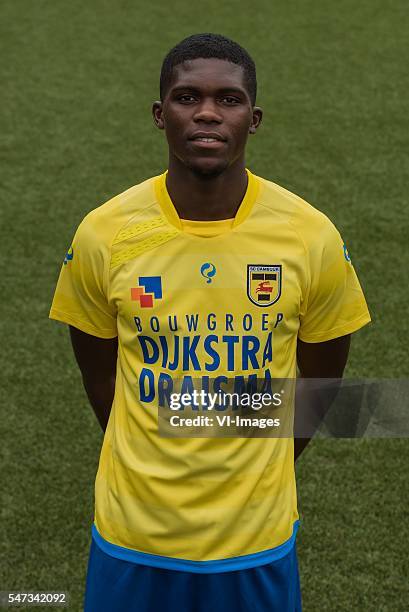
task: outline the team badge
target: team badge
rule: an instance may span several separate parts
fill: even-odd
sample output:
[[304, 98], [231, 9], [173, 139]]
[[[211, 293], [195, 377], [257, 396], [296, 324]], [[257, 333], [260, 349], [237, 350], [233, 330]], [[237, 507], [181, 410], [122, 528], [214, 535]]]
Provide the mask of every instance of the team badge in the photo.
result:
[[258, 306], [263, 307], [270, 306], [278, 301], [281, 295], [282, 281], [282, 265], [247, 265], [247, 295], [251, 302]]
[[162, 295], [161, 276], [152, 276], [150, 277], [138, 277], [139, 285], [140, 286], [131, 288], [131, 300], [139, 302], [142, 308], [153, 307], [154, 299], [161, 299]]

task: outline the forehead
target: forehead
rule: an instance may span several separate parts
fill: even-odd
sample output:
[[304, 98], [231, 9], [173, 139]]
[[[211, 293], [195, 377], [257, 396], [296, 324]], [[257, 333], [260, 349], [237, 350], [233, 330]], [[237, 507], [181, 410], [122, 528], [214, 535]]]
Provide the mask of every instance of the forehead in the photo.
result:
[[169, 89], [172, 90], [181, 87], [194, 87], [198, 89], [228, 89], [229, 87], [242, 89], [247, 93], [244, 81], [244, 70], [241, 66], [228, 61], [215, 58], [199, 58], [192, 60], [188, 60], [174, 67], [172, 73], [172, 79]]

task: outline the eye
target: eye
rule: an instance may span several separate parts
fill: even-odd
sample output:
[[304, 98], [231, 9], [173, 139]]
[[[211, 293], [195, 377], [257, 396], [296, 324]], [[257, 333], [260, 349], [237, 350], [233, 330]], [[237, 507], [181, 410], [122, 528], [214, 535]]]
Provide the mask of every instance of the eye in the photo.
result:
[[184, 95], [178, 96], [177, 100], [184, 103], [188, 103], [193, 101], [196, 99], [190, 94], [182, 94]]
[[223, 99], [223, 101], [228, 101], [226, 102], [230, 105], [232, 105], [240, 103], [240, 100], [231, 96], [225, 96]]

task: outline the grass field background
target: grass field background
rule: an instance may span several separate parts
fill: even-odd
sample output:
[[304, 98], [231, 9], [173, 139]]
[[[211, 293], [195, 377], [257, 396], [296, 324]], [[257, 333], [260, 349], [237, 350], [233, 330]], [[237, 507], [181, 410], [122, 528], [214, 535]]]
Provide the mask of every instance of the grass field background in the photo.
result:
[[[62, 0], [4, 0], [0, 6], [1, 120], [1, 218], [2, 444], [2, 572], [0, 589], [69, 590], [72, 610], [81, 610], [93, 508], [93, 484], [102, 437], [85, 397], [65, 327], [47, 319], [59, 268], [75, 229], [86, 213], [112, 196], [166, 168], [167, 152], [163, 133], [154, 128], [149, 108], [158, 95], [159, 68], [168, 49], [191, 33], [210, 31], [228, 35], [247, 48], [257, 64], [259, 89], [258, 101], [265, 113], [261, 129], [249, 142], [247, 164], [253, 172], [279, 183], [324, 211], [336, 224], [345, 239], [368, 300], [374, 322], [354, 337], [347, 376], [399, 378], [408, 375], [407, 271], [409, 263], [405, 235], [408, 175], [408, 85], [404, 23], [408, 13], [405, 0], [341, 0], [337, 3], [321, 0], [257, 0], [249, 5], [238, 2], [158, 3]], [[407, 541], [409, 537], [407, 470], [409, 450], [408, 440], [314, 441], [297, 466], [302, 527], [298, 544], [305, 611], [402, 611], [409, 601]]]

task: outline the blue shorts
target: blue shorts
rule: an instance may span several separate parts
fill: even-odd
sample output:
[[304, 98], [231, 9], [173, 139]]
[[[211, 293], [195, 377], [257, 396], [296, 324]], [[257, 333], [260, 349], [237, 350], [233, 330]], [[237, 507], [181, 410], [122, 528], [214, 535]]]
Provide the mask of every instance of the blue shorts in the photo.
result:
[[153, 567], [119, 559], [106, 554], [93, 539], [91, 545], [86, 585], [84, 612], [301, 612], [301, 599], [296, 548], [295, 544], [285, 556], [271, 563], [247, 569], [214, 573], [198, 573]]

